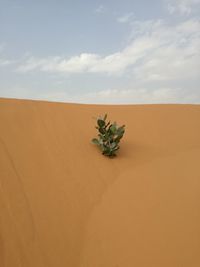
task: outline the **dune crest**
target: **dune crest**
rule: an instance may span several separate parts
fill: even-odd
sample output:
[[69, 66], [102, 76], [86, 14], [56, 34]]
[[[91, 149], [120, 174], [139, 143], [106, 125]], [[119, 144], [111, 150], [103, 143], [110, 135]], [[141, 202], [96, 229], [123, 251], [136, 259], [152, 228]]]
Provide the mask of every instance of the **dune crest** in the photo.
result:
[[[69, 104], [26, 100], [0, 99], [0, 267], [53, 267], [58, 266], [81, 267], [162, 267], [195, 267], [200, 266], [200, 170], [199, 166], [200, 150], [200, 105], [122, 105], [118, 106]], [[117, 157], [112, 159], [102, 156], [100, 152], [90, 141], [96, 134], [94, 116], [106, 114], [113, 121], [126, 125], [126, 132], [121, 142], [121, 147]]]

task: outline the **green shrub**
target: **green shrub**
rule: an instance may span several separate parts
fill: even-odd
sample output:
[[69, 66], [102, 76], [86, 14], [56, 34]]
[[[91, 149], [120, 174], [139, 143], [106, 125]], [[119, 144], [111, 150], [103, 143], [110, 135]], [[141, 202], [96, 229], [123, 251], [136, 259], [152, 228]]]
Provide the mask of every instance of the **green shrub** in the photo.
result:
[[112, 157], [116, 156], [116, 152], [120, 147], [119, 145], [120, 141], [124, 134], [125, 130], [125, 125], [119, 127], [115, 121], [112, 125], [109, 120], [108, 124], [106, 121], [107, 117], [107, 114], [105, 114], [105, 115], [102, 119], [100, 116], [97, 120], [97, 126], [95, 127], [98, 131], [98, 138], [94, 138], [92, 139], [92, 143], [98, 146], [101, 150], [103, 155], [110, 157]]

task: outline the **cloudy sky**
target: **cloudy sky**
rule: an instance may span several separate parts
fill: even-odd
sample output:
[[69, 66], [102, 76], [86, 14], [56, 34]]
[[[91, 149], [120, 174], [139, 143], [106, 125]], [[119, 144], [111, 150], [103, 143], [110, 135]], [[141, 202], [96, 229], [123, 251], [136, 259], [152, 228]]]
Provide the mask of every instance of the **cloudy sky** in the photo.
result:
[[112, 0], [106, 1], [90, 0], [0, 0], [0, 97], [6, 97], [82, 103], [126, 103], [189, 103], [200, 104], [200, 0]]

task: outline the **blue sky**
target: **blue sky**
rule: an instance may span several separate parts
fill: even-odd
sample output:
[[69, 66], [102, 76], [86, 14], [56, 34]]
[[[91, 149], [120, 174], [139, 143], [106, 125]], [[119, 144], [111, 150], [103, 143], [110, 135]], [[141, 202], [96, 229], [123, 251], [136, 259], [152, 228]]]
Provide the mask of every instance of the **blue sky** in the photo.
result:
[[200, 0], [120, 0], [101, 1], [91, 0], [80, 1], [58, 0], [0, 0], [0, 97], [6, 97], [82, 103], [128, 104], [151, 103], [189, 103], [200, 104]]

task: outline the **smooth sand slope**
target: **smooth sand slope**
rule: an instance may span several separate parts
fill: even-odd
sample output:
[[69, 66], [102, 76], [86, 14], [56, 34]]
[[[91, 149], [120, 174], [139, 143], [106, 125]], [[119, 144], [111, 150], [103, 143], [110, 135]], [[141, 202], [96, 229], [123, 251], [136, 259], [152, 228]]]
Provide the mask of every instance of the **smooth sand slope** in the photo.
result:
[[[0, 99], [0, 267], [200, 267], [200, 106], [184, 105], [95, 106], [6, 99]], [[90, 141], [96, 134], [92, 117], [107, 113], [111, 121], [117, 120], [118, 124], [126, 124], [126, 131], [117, 159], [104, 158]]]

